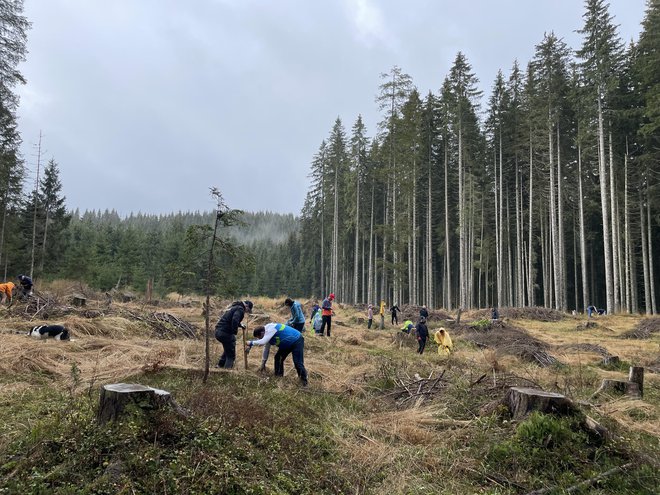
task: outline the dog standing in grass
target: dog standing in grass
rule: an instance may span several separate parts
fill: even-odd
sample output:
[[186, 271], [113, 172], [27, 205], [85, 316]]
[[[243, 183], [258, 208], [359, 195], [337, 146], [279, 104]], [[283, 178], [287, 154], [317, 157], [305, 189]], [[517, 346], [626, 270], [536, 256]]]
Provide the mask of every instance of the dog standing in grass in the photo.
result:
[[38, 339], [53, 338], [56, 340], [70, 340], [70, 335], [68, 329], [61, 325], [40, 325], [32, 328], [28, 333], [28, 335]]

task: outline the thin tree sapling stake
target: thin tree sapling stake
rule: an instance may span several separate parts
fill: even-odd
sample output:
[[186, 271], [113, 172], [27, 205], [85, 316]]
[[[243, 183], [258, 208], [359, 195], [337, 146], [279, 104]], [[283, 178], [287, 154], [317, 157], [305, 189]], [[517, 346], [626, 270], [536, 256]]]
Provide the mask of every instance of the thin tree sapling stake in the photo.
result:
[[244, 354], [244, 360], [245, 370], [249, 369], [248, 368], [248, 350], [246, 336], [247, 329], [249, 325], [249, 315], [246, 319], [246, 323], [243, 329], [242, 330], [243, 344]]

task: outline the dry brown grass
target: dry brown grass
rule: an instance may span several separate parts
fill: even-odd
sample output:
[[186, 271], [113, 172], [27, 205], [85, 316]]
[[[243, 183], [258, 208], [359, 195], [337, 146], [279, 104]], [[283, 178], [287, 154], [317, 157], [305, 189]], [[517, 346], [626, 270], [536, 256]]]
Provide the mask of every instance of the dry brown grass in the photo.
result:
[[[426, 377], [433, 370], [437, 377], [444, 369], [453, 383], [460, 379], [473, 381], [486, 374], [481, 384], [472, 390], [474, 402], [487, 401], [502, 394], [503, 377], [516, 376], [552, 390], [571, 394], [581, 392], [575, 398], [588, 398], [600, 379], [607, 377], [623, 378], [626, 373], [605, 370], [596, 366], [602, 357], [598, 346], [630, 363], [644, 365], [658, 358], [660, 335], [644, 340], [623, 339], [622, 334], [634, 327], [640, 318], [609, 316], [597, 319], [610, 332], [598, 327], [576, 332], [576, 325], [585, 319], [568, 317], [558, 322], [516, 320], [515, 324], [546, 345], [570, 369], [543, 368], [490, 348], [481, 349], [469, 344], [457, 334], [452, 334], [456, 349], [450, 357], [440, 357], [431, 341], [423, 357], [393, 342], [396, 327], [387, 326], [384, 332], [353, 323], [363, 310], [337, 306], [331, 338], [316, 336], [308, 329], [305, 338], [306, 347], [305, 362], [310, 374], [310, 390], [345, 396], [359, 396], [370, 402], [380, 394], [370, 383], [381, 374], [383, 362], [392, 362], [411, 377], [416, 373]], [[65, 390], [71, 387], [73, 364], [80, 371], [81, 389], [97, 384], [126, 380], [129, 376], [162, 368], [203, 369], [204, 340], [162, 340], [153, 338], [149, 327], [121, 316], [88, 319], [70, 316], [59, 322], [71, 328], [74, 342], [39, 341], [11, 333], [39, 323], [16, 320], [3, 320], [0, 344], [0, 371], [4, 377], [0, 391], [0, 397], [17, 399], [31, 387], [47, 385]], [[365, 480], [381, 479], [386, 470], [382, 488], [397, 494], [397, 487], [411, 487], [409, 476], [403, 468], [416, 460], [420, 447], [461, 443], [470, 432], [471, 413], [455, 398], [442, 397], [423, 406], [411, 400], [404, 409], [396, 409], [375, 401], [367, 413], [359, 411], [334, 420], [338, 442], [365, 474]], [[651, 399], [643, 401], [619, 400], [596, 405], [599, 411], [634, 430], [647, 432], [660, 438], [659, 376], [648, 372], [646, 377]], [[272, 321], [285, 321], [290, 315], [282, 299], [254, 298], [255, 312]], [[171, 308], [171, 313], [204, 328], [200, 308]], [[425, 469], [432, 474], [451, 468], [452, 459], [425, 459]], [[267, 383], [286, 388], [298, 387], [290, 358], [286, 364], [286, 379]], [[249, 373], [254, 375], [262, 354], [254, 351], [249, 355]], [[221, 346], [211, 337], [212, 364], [221, 352]], [[245, 373], [239, 345], [236, 373]], [[442, 323], [431, 321], [431, 328], [437, 328]], [[211, 332], [218, 315], [211, 318]], [[589, 376], [580, 376], [588, 368]], [[392, 465], [399, 466], [389, 472]]]

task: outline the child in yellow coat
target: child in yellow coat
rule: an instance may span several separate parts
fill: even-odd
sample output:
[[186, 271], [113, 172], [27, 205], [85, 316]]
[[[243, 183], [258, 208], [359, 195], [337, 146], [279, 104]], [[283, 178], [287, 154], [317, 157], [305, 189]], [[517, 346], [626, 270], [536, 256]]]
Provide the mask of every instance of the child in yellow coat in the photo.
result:
[[441, 355], [449, 355], [453, 349], [453, 344], [451, 338], [448, 333], [444, 328], [440, 328], [434, 335], [434, 339], [438, 346], [438, 353]]

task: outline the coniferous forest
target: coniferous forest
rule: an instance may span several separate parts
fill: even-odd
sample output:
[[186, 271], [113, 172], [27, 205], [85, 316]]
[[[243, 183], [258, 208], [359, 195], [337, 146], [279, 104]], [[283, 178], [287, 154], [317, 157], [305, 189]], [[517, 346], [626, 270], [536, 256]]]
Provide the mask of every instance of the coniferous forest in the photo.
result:
[[[531, 61], [509, 61], [493, 79], [489, 93], [482, 94], [467, 56], [458, 52], [448, 73], [424, 94], [398, 65], [381, 75], [381, 86], [374, 89], [381, 119], [377, 129], [367, 129], [359, 114], [351, 125], [337, 119], [311, 159], [309, 186], [301, 216], [245, 212], [242, 224], [223, 229], [216, 294], [318, 297], [333, 291], [342, 303], [416, 303], [449, 309], [494, 306], [539, 306], [582, 311], [590, 303], [612, 312], [656, 313], [660, 262], [654, 259], [660, 244], [660, 0], [649, 0], [638, 41], [627, 44], [620, 38], [605, 0], [586, 0], [579, 47], [568, 46], [557, 33], [548, 32], [537, 44]], [[204, 244], [190, 234], [190, 226], [212, 224], [216, 213], [173, 213], [159, 216], [135, 214], [123, 219], [115, 211], [68, 211], [56, 159], [44, 160], [39, 149], [36, 178], [27, 172], [16, 121], [17, 86], [25, 82], [17, 67], [25, 57], [29, 21], [22, 15], [23, 0], [0, 2], [0, 197], [0, 263], [6, 280], [26, 272], [38, 279], [71, 278], [105, 290], [119, 286], [141, 291], [151, 279], [158, 293], [202, 291], [204, 280]]]

